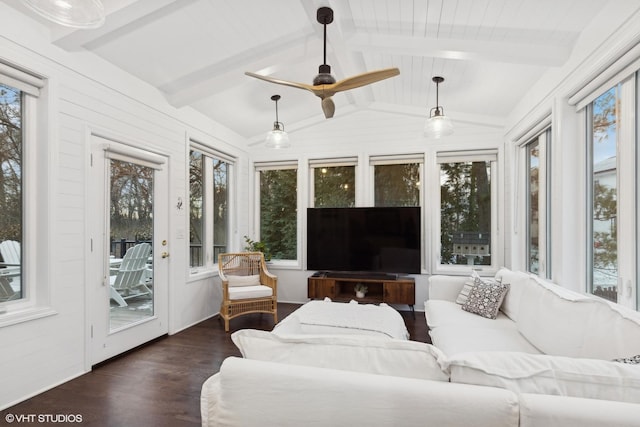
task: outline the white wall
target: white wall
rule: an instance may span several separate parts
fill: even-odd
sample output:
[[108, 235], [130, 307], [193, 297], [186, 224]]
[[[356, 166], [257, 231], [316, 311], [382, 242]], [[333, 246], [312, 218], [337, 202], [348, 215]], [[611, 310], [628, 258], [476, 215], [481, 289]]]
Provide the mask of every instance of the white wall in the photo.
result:
[[[212, 273], [187, 282], [188, 250], [188, 219], [185, 209], [174, 209], [179, 196], [188, 201], [186, 160], [188, 151], [187, 141], [190, 136], [238, 158], [237, 186], [241, 189], [247, 189], [248, 164], [245, 140], [220, 124], [189, 109], [176, 110], [152, 87], [87, 53], [67, 53], [50, 44], [48, 30], [0, 2], [3, 25], [0, 29], [0, 60], [41, 75], [48, 81], [40, 102], [44, 107], [37, 125], [44, 131], [38, 142], [37, 154], [49, 163], [42, 200], [50, 200], [38, 241], [48, 243], [42, 264], [47, 266], [44, 277], [50, 290], [50, 306], [55, 314], [6, 326], [0, 327], [0, 408], [4, 408], [84, 373], [90, 366], [89, 323], [93, 315], [87, 305], [85, 276], [86, 260], [89, 248], [86, 220], [92, 208], [85, 199], [85, 186], [88, 181], [89, 134], [93, 131], [108, 134], [120, 140], [149, 148], [168, 155], [170, 182], [169, 194], [170, 260], [169, 273], [170, 277], [169, 332], [173, 333], [217, 313], [220, 300]], [[236, 202], [238, 217], [236, 226], [247, 227], [246, 190], [240, 193]]]

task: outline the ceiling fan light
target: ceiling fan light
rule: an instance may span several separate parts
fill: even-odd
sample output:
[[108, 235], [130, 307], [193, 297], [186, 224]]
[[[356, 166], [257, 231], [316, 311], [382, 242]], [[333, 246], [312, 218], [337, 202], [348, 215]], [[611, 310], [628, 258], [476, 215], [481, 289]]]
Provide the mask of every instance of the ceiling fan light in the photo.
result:
[[84, 29], [97, 28], [103, 25], [105, 20], [105, 13], [103, 5], [100, 0], [24, 0], [24, 4], [43, 17], [61, 25], [71, 27]]

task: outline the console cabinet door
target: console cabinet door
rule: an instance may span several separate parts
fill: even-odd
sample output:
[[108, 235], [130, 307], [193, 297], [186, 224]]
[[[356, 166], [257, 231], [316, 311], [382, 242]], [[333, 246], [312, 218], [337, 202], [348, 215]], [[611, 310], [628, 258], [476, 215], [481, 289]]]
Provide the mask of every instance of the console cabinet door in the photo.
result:
[[384, 282], [384, 302], [389, 303], [415, 305], [415, 282], [399, 281], [395, 281], [393, 282]]
[[308, 278], [308, 297], [311, 299], [322, 299], [326, 297], [335, 298], [336, 292], [335, 280], [328, 279], [324, 278]]

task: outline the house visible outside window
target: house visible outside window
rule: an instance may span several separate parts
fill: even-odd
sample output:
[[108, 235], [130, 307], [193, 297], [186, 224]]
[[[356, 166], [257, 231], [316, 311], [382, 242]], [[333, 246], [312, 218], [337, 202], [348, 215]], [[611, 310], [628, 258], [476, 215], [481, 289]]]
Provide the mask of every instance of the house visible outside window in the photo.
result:
[[339, 160], [310, 161], [310, 165], [312, 188], [311, 198], [313, 202], [312, 207], [355, 207], [355, 167], [356, 159], [341, 159]]
[[253, 240], [260, 241], [266, 244], [273, 261], [284, 260], [296, 260], [298, 256], [297, 231], [298, 227], [297, 210], [297, 163], [285, 163], [283, 164], [256, 164], [257, 184], [259, 191], [258, 215], [259, 221], [259, 236], [249, 236]]
[[398, 156], [378, 156], [370, 158], [370, 163], [373, 167], [374, 183], [373, 189], [374, 193], [374, 206], [386, 207], [399, 206], [421, 206], [421, 193], [420, 188], [422, 180], [422, 175], [423, 155], [400, 155]]
[[203, 266], [207, 268], [217, 263], [218, 255], [228, 251], [229, 232], [230, 228], [229, 221], [230, 181], [232, 176], [233, 158], [193, 142], [189, 157], [190, 213], [190, 244], [189, 251], [190, 265], [192, 272], [199, 272]]
[[549, 128], [532, 139], [525, 145], [526, 183], [526, 254], [528, 271], [545, 278], [550, 278], [551, 267], [550, 262], [550, 205], [549, 201], [550, 195], [550, 162], [549, 149], [551, 138], [551, 129]]
[[495, 269], [496, 241], [496, 182], [495, 175], [497, 159], [495, 151], [437, 153], [437, 160], [440, 170], [440, 191], [439, 230], [440, 238], [439, 253], [440, 265], [454, 266], [458, 265], [471, 266], [491, 266]]

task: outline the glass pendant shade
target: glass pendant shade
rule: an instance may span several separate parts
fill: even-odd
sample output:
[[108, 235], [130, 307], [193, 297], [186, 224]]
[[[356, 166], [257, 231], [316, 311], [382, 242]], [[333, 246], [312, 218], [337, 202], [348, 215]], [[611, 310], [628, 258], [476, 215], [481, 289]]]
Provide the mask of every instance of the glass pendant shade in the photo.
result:
[[288, 148], [290, 147], [289, 136], [285, 131], [280, 129], [280, 123], [276, 122], [272, 131], [267, 132], [265, 143], [268, 148], [277, 149]]
[[284, 131], [284, 124], [278, 121], [278, 100], [281, 98], [280, 95], [272, 95], [271, 100], [275, 101], [275, 105], [276, 119], [273, 126], [273, 130], [269, 131], [266, 136], [265, 144], [267, 148], [277, 149], [290, 148], [289, 135]]
[[435, 107], [437, 108], [432, 109], [437, 111], [429, 116], [429, 120], [428, 118], [425, 125], [424, 132], [425, 136], [433, 138], [438, 138], [452, 134], [454, 130], [453, 125], [450, 118], [444, 115], [442, 108]]
[[430, 110], [430, 115], [425, 124], [424, 131], [424, 135], [431, 138], [438, 138], [452, 134], [454, 130], [453, 125], [449, 117], [445, 116], [443, 107], [439, 105], [439, 84], [443, 82], [445, 78], [438, 76], [436, 76], [431, 79], [436, 85], [436, 106]]
[[87, 29], [92, 28], [97, 28], [103, 25], [105, 20], [105, 12], [101, 0], [24, 0], [24, 4], [40, 15], [58, 24], [70, 27]]

